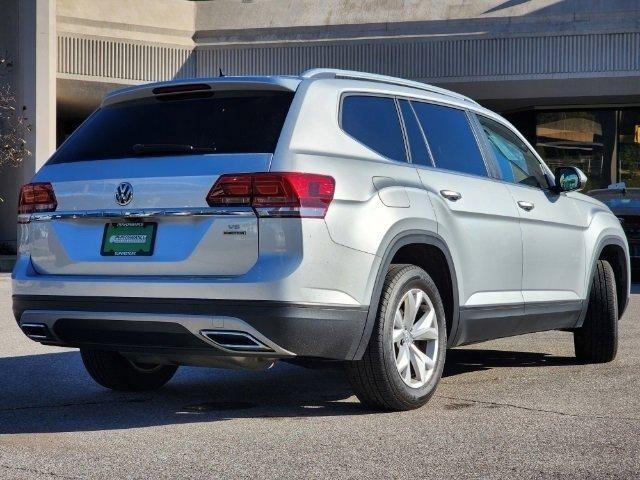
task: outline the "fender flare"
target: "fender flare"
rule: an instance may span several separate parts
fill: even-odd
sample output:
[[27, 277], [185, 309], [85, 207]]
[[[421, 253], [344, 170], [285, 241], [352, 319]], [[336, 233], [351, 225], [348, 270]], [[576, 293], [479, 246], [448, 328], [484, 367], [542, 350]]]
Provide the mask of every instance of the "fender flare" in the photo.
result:
[[[612, 235], [607, 235], [598, 240], [597, 246], [594, 250], [595, 254], [591, 262], [588, 279], [588, 285], [587, 294], [577, 323], [575, 328], [580, 328], [583, 324], [587, 311], [591, 292], [592, 280], [596, 267], [596, 265], [605, 247], [612, 245], [618, 246], [622, 248], [624, 252], [627, 252], [627, 247], [624, 240], [619, 237]], [[626, 275], [626, 300], [624, 305], [619, 305], [619, 318], [622, 316], [628, 304], [630, 295], [630, 265], [625, 261]]]
[[459, 318], [459, 298], [457, 278], [455, 268], [450, 251], [443, 239], [437, 233], [417, 230], [400, 233], [389, 242], [386, 248], [381, 256], [382, 260], [377, 272], [370, 303], [362, 336], [354, 355], [354, 361], [362, 358], [370, 339], [376, 319], [381, 293], [387, 272], [394, 256], [403, 246], [410, 244], [423, 244], [433, 246], [442, 251], [445, 257], [451, 276], [452, 293], [453, 299], [451, 332], [447, 341], [450, 347], [457, 334]]

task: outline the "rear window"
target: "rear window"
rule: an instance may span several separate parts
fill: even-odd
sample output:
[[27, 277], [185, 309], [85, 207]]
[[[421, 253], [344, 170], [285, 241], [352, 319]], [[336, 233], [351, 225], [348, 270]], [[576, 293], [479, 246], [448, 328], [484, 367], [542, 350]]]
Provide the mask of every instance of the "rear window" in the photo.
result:
[[253, 153], [273, 153], [293, 97], [293, 92], [236, 92], [210, 92], [196, 96], [176, 95], [167, 100], [154, 97], [107, 106], [96, 111], [57, 151], [47, 164], [54, 164], [92, 160], [125, 158], [139, 156], [163, 155]]

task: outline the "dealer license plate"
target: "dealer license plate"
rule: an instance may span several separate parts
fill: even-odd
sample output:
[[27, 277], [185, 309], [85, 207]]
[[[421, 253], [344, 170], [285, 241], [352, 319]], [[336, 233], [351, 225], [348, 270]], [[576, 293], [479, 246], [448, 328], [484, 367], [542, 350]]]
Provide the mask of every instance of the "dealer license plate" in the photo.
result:
[[143, 222], [117, 222], [105, 224], [105, 227], [101, 249], [101, 255], [106, 256], [151, 256], [154, 250], [154, 246], [157, 227], [157, 223]]

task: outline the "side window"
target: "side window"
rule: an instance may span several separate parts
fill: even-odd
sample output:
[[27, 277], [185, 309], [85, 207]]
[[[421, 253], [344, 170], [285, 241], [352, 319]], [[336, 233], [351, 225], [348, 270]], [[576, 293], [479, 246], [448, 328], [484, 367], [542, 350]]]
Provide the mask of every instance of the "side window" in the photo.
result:
[[341, 125], [344, 131], [371, 149], [390, 159], [405, 162], [406, 160], [406, 151], [403, 136], [395, 103], [394, 98], [359, 95], [349, 95], [343, 98], [341, 118]]
[[458, 109], [421, 102], [410, 102], [413, 106], [430, 148], [436, 167], [476, 175], [487, 176], [487, 170], [480, 150], [465, 112]]
[[527, 146], [508, 128], [488, 118], [477, 115], [479, 121], [487, 138], [489, 145], [493, 152], [503, 180], [515, 183], [541, 188], [547, 188], [548, 184], [541, 164]]
[[411, 154], [411, 160], [413, 164], [432, 166], [431, 158], [429, 154], [421, 128], [410, 104], [408, 100], [399, 100], [399, 103], [403, 118], [409, 143]]

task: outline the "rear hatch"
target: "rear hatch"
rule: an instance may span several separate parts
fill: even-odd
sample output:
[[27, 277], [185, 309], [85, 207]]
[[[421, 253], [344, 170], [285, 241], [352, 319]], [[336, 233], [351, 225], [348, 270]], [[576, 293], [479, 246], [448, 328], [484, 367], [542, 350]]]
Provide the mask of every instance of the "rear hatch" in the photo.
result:
[[27, 243], [34, 268], [38, 273], [56, 275], [151, 275], [232, 276], [244, 274], [256, 263], [258, 255], [258, 221], [253, 209], [245, 207], [221, 206], [209, 207], [207, 195], [219, 176], [226, 173], [267, 172], [293, 96], [293, 91], [265, 89], [247, 90], [238, 85], [218, 91], [204, 84], [191, 88], [162, 88], [146, 95], [124, 95], [125, 101], [111, 101], [99, 109], [66, 141], [34, 178], [34, 182], [51, 183], [56, 204], [54, 212], [30, 214]]

